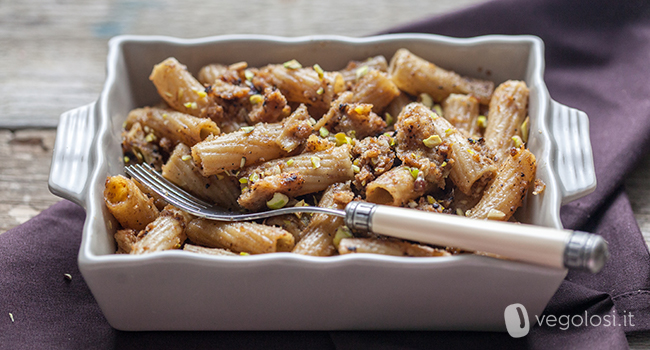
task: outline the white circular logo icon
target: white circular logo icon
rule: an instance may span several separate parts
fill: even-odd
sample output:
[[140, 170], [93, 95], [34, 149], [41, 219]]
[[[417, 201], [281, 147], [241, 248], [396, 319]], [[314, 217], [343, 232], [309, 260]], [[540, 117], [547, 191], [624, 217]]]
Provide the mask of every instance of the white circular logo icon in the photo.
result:
[[529, 333], [530, 327], [530, 323], [526, 308], [522, 304], [516, 303], [507, 306], [504, 312], [504, 317], [507, 331], [511, 337], [515, 338], [519, 338], [525, 336]]

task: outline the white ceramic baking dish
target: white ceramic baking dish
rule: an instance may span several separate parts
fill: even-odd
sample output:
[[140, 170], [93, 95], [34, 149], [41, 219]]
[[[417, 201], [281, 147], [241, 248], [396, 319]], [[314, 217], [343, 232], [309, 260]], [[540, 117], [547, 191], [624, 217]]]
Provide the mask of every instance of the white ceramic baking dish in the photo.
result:
[[102, 203], [102, 192], [106, 176], [123, 173], [120, 137], [123, 121], [131, 108], [154, 104], [160, 100], [148, 77], [154, 64], [173, 55], [194, 73], [205, 64], [216, 62], [227, 64], [245, 60], [252, 66], [283, 62], [295, 58], [305, 65], [319, 64], [326, 70], [342, 69], [350, 59], [360, 60], [383, 53], [388, 60], [397, 49], [404, 47], [444, 68], [452, 69], [461, 74], [491, 80], [498, 84], [508, 79], [524, 79], [530, 88], [529, 113], [532, 121], [528, 146], [538, 159], [537, 177], [547, 183], [546, 191], [538, 196], [529, 196], [517, 215], [519, 221], [561, 229], [559, 210], [560, 204], [587, 194], [596, 187], [586, 114], [551, 101], [543, 79], [544, 63], [543, 42], [534, 36], [491, 36], [463, 39], [417, 34], [400, 34], [360, 38], [325, 36], [288, 38], [254, 35], [232, 35], [189, 40], [151, 36], [121, 36], [110, 40], [106, 83], [98, 101], [63, 114], [59, 125], [49, 182], [51, 192], [86, 207], [87, 215], [78, 259], [81, 272], [110, 324], [120, 330], [351, 330], [372, 329], [505, 330], [504, 310], [508, 304], [522, 303], [531, 317], [540, 314], [564, 278], [567, 271], [471, 255], [436, 258], [411, 258], [358, 254], [330, 257], [308, 257], [286, 253], [239, 257], [204, 256], [181, 251], [169, 251], [142, 256], [116, 255], [113, 234], [117, 225]]

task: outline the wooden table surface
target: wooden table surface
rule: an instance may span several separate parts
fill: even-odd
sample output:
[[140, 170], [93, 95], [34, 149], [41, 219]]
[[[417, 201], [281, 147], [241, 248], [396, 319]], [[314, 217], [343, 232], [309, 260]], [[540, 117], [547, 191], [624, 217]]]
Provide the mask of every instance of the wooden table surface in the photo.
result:
[[[486, 0], [449, 0], [357, 1], [335, 0], [327, 2], [314, 2], [306, 0], [261, 0], [233, 2], [219, 1], [105, 0], [93, 1], [24, 0], [20, 1], [0, 1], [0, 121], [0, 233], [24, 222], [59, 200], [47, 190], [47, 181], [58, 118], [62, 112], [96, 100], [103, 85], [108, 41], [112, 36], [122, 34], [167, 35], [187, 38], [236, 33], [258, 33], [287, 36], [318, 34], [337, 34], [351, 36], [364, 36], [398, 25], [468, 6]], [[647, 242], [650, 242], [650, 157], [646, 157], [625, 182], [635, 215]], [[631, 348], [650, 349], [650, 332], [628, 336]]]

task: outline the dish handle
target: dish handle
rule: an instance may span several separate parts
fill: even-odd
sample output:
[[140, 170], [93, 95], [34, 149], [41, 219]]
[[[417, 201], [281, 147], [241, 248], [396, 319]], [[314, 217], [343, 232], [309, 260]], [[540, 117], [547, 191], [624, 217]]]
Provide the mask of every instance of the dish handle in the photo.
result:
[[551, 105], [550, 131], [556, 147], [553, 155], [553, 159], [562, 194], [562, 205], [584, 196], [594, 191], [597, 183], [595, 172], [589, 132], [589, 120], [586, 113], [559, 103], [552, 100]]
[[48, 184], [49, 190], [56, 195], [74, 202], [85, 207], [84, 199], [87, 189], [87, 180], [90, 173], [91, 144], [96, 134], [95, 112], [96, 102], [65, 112], [61, 116], [57, 131]]

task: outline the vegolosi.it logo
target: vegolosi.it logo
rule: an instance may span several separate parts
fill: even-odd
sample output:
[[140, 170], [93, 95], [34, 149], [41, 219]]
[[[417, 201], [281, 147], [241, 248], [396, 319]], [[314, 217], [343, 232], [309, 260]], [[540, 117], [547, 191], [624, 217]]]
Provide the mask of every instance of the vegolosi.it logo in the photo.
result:
[[527, 311], [525, 307], [521, 304], [518, 303], [507, 306], [504, 312], [504, 317], [507, 331], [511, 337], [516, 338], [520, 338], [527, 335], [530, 329], [530, 324]]
[[[541, 327], [557, 327], [563, 331], [571, 327], [596, 327], [603, 326], [607, 327], [611, 326], [618, 327], [634, 327], [634, 315], [630, 312], [624, 311], [618, 314], [608, 314], [602, 315], [598, 314], [590, 315], [586, 310], [584, 313], [568, 315], [534, 315], [535, 323]], [[526, 308], [522, 304], [516, 303], [507, 306], [504, 312], [504, 316], [507, 332], [514, 338], [520, 338], [526, 336], [530, 330], [530, 322]]]

